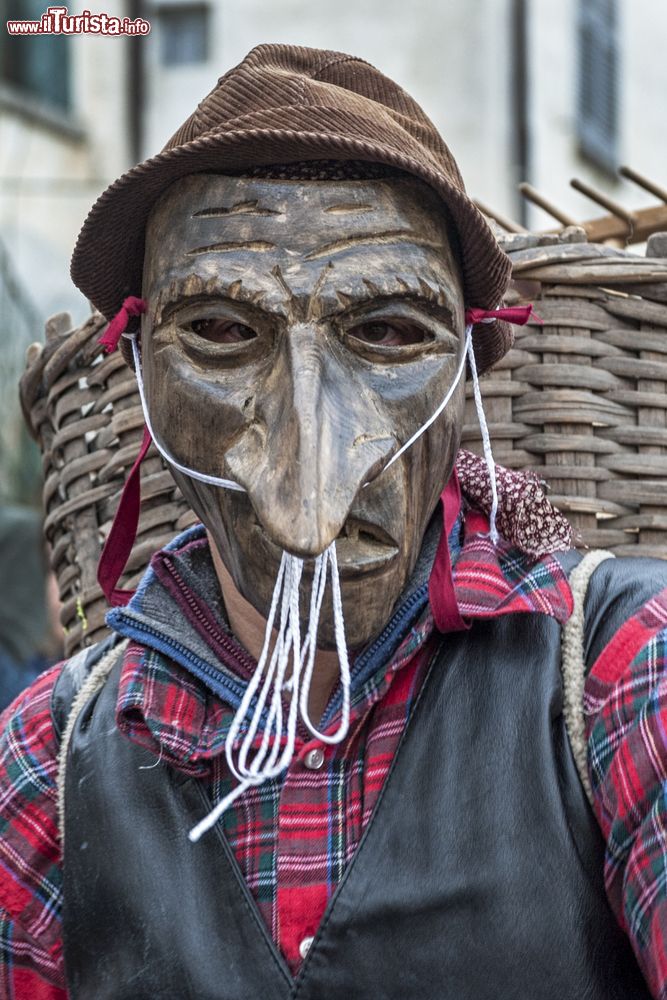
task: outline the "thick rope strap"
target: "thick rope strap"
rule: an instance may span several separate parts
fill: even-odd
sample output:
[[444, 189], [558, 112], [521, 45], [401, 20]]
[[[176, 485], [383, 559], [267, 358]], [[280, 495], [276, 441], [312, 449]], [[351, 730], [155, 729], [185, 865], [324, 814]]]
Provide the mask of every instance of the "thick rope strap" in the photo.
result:
[[111, 648], [95, 665], [74, 698], [68, 716], [60, 746], [58, 757], [57, 777], [58, 827], [60, 839], [61, 851], [64, 847], [65, 825], [65, 787], [67, 755], [72, 736], [77, 719], [86, 704], [95, 693], [102, 688], [108, 676], [129, 643], [126, 639]]
[[585, 602], [591, 577], [601, 563], [614, 557], [613, 553], [603, 550], [592, 550], [585, 555], [569, 576], [569, 581], [573, 598], [573, 613], [562, 629], [562, 657], [561, 666], [563, 683], [565, 723], [577, 769], [589, 802], [593, 806], [593, 793], [588, 774], [583, 700], [586, 674], [585, 651]]

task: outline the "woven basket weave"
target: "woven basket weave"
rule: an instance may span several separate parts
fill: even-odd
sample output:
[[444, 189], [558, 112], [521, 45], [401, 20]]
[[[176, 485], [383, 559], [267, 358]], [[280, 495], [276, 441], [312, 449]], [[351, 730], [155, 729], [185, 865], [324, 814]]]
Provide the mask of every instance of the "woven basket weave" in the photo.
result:
[[[617, 555], [647, 555], [667, 558], [667, 259], [644, 257], [605, 246], [575, 241], [583, 236], [577, 229], [555, 237], [518, 236], [504, 241], [513, 263], [514, 301], [531, 301], [542, 320], [516, 329], [515, 346], [482, 384], [495, 459], [507, 467], [534, 469], [551, 487], [551, 500], [567, 515], [579, 533], [581, 545], [613, 549]], [[479, 451], [479, 437], [472, 402], [468, 403], [463, 440], [467, 447]]]
[[[535, 469], [551, 486], [553, 499], [580, 531], [582, 544], [614, 549], [618, 554], [648, 554], [667, 558], [667, 262], [581, 242], [581, 233], [566, 233], [561, 237], [518, 236], [504, 241], [515, 267], [514, 301], [533, 301], [544, 322], [518, 329], [515, 347], [482, 383], [496, 461], [509, 467]], [[67, 655], [104, 636], [106, 603], [96, 581], [96, 565], [127, 474], [140, 446], [143, 422], [135, 381], [119, 353], [102, 356], [96, 343], [105, 322], [98, 314], [73, 331], [65, 314], [48, 322], [44, 349], [32, 347], [20, 390], [24, 414], [43, 452], [45, 528], [60, 589]], [[152, 553], [195, 520], [154, 448], [142, 465], [142, 511], [136, 544], [121, 586], [134, 587]], [[465, 446], [479, 451], [479, 435], [471, 399], [462, 438]]]
[[[118, 351], [106, 357], [96, 345], [106, 321], [97, 313], [81, 327], [69, 330], [69, 317], [62, 313], [47, 324], [45, 349], [38, 354], [34, 349], [21, 384], [21, 401], [27, 421], [43, 452], [45, 533], [51, 547], [51, 564], [59, 582], [66, 656], [106, 635], [104, 619], [108, 606], [96, 579], [97, 563], [116, 510], [125, 478], [137, 454], [143, 433], [143, 418], [134, 376]], [[142, 491], [141, 515], [136, 542], [120, 587], [135, 587], [153, 553], [195, 520], [155, 448], [151, 447], [141, 469]]]

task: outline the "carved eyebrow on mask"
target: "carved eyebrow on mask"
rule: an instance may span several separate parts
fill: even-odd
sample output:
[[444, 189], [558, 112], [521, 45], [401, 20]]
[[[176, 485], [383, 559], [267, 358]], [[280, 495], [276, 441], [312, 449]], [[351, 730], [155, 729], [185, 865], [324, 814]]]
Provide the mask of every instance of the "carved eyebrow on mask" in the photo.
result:
[[260, 206], [258, 199], [253, 200], [248, 200], [236, 203], [228, 207], [214, 207], [202, 209], [194, 213], [191, 218], [214, 218], [227, 217], [233, 215], [249, 215], [265, 217], [268, 216], [282, 216], [285, 212]]
[[276, 245], [266, 241], [232, 241], [228, 242], [220, 242], [197, 247], [187, 251], [187, 256], [198, 255], [215, 252], [220, 253], [241, 251], [262, 252], [272, 251], [276, 249]]
[[340, 204], [332, 204], [324, 209], [324, 213], [337, 214], [366, 214], [375, 211], [375, 207], [367, 204], [342, 203]]
[[325, 256], [337, 254], [358, 246], [388, 246], [394, 244], [411, 244], [441, 251], [441, 245], [425, 238], [417, 236], [409, 230], [390, 230], [382, 233], [360, 234], [336, 240], [316, 248], [305, 255], [304, 260], [315, 260]]
[[177, 278], [171, 281], [168, 287], [160, 290], [156, 296], [153, 308], [153, 315], [158, 322], [162, 322], [167, 311], [173, 307], [185, 306], [194, 299], [205, 297], [213, 297], [237, 301], [253, 306], [258, 306], [264, 298], [266, 293], [265, 289], [252, 289], [243, 284], [242, 279], [236, 279], [230, 282], [222, 281], [218, 275], [208, 280], [194, 277], [182, 279]]
[[405, 301], [405, 300], [444, 308], [448, 314], [450, 322], [455, 323], [455, 316], [452, 301], [452, 291], [435, 279], [426, 280], [419, 276], [414, 275], [408, 280], [404, 276], [388, 273], [375, 282], [363, 276], [356, 286], [343, 290], [334, 288], [334, 295], [342, 307], [346, 309], [377, 299]]

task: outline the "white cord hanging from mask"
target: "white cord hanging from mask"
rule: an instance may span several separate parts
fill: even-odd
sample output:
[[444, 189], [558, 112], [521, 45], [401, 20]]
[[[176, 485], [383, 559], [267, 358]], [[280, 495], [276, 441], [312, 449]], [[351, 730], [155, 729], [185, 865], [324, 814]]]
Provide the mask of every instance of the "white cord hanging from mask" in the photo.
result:
[[[230, 771], [239, 783], [228, 795], [219, 801], [211, 812], [190, 831], [189, 837], [194, 843], [213, 826], [231, 804], [250, 787], [276, 777], [288, 767], [295, 751], [298, 714], [315, 738], [329, 744], [337, 744], [348, 734], [350, 713], [350, 671], [346, 645], [335, 548], [333, 544], [315, 560], [308, 631], [302, 645], [300, 639], [299, 588], [304, 566], [303, 560], [283, 553], [266, 627], [264, 644], [258, 663], [231, 724], [225, 745], [226, 760]], [[342, 696], [342, 709], [339, 727], [333, 735], [319, 732], [309, 719], [308, 704], [315, 655], [318, 623], [325, 591], [328, 567], [331, 575], [336, 646], [339, 660]], [[279, 602], [281, 606], [276, 641], [270, 656], [272, 632]], [[283, 727], [283, 694], [290, 693], [286, 725]], [[265, 723], [259, 747], [254, 746], [263, 716]], [[289, 666], [292, 675], [286, 680]]]
[[[195, 842], [215, 824], [229, 806], [249, 788], [276, 777], [287, 768], [294, 754], [299, 717], [314, 738], [328, 744], [337, 744], [346, 737], [349, 727], [350, 705], [350, 676], [335, 541], [314, 560], [306, 634], [302, 643], [299, 607], [300, 587], [304, 571], [304, 560], [283, 552], [274, 590], [261, 653], [255, 670], [231, 723], [225, 745], [225, 754], [230, 771], [239, 783], [188, 835]], [[332, 735], [320, 732], [309, 717], [309, 701], [316, 654], [319, 623], [328, 576], [331, 582], [334, 632], [339, 665], [342, 706], [339, 728]], [[497, 540], [496, 517], [498, 503], [495, 470], [476, 368], [471, 323], [466, 326], [464, 345], [454, 378], [444, 398], [430, 417], [388, 461], [381, 472], [390, 467], [439, 417], [451, 399], [462, 377], [467, 359], [473, 382], [473, 390], [493, 495], [490, 529], [492, 540]], [[244, 492], [244, 487], [232, 480], [203, 473], [179, 463], [157, 438], [152, 425], [146, 399], [137, 334], [125, 335], [131, 345], [140, 398], [146, 426], [159, 453], [172, 466], [184, 475], [209, 485]], [[273, 644], [273, 631], [277, 616], [276, 639]], [[263, 719], [261, 740], [258, 736]]]
[[[484, 410], [472, 340], [471, 335], [468, 341], [468, 361], [472, 379], [474, 400], [482, 438], [483, 452], [489, 476], [492, 495], [492, 505], [489, 517], [490, 537], [494, 545], [498, 542], [497, 517], [499, 500], [497, 486], [497, 479], [495, 461], [493, 457], [490, 436]], [[491, 323], [495, 321], [491, 318], [480, 320], [484, 323]]]

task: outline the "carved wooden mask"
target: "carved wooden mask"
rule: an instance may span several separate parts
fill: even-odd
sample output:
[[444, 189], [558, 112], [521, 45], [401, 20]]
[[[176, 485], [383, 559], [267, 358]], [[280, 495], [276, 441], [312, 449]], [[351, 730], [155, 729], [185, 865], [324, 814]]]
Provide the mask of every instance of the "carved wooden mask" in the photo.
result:
[[[463, 347], [464, 307], [460, 272], [438, 196], [416, 179], [297, 181], [195, 175], [176, 181], [154, 208], [147, 229], [143, 293], [149, 307], [142, 324], [142, 353], [148, 405], [156, 435], [179, 462], [209, 474], [238, 481], [248, 493], [234, 492], [194, 481], [174, 471], [174, 479], [212, 535], [238, 589], [266, 617], [282, 550], [307, 558], [319, 554], [336, 538], [348, 644], [355, 649], [384, 626], [417, 558], [425, 529], [451, 470], [458, 447], [464, 400], [463, 381], [442, 416], [384, 473], [387, 460], [433, 413], [451, 385]], [[330, 609], [321, 622], [320, 645], [333, 644]]]

